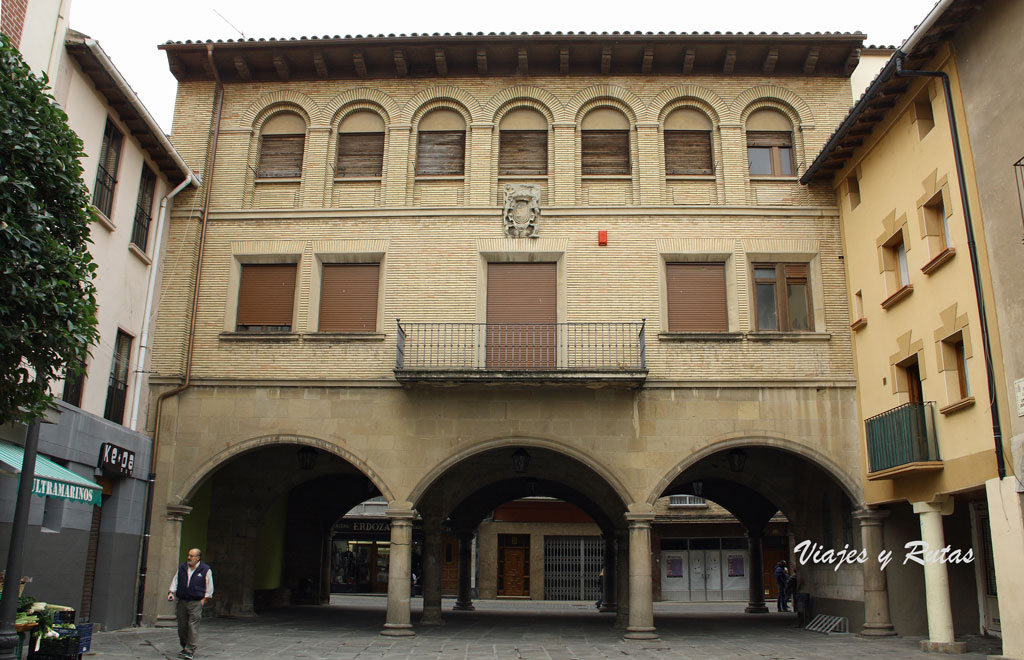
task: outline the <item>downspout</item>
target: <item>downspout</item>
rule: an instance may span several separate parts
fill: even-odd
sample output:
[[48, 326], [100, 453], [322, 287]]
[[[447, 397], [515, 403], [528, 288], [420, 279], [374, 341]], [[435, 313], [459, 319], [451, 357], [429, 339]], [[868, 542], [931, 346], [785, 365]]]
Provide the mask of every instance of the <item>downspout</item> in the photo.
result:
[[[1005, 460], [1003, 451], [1001, 426], [999, 417], [989, 332], [971, 213], [967, 195], [967, 188], [949, 78], [943, 71], [905, 70], [902, 65], [906, 54], [927, 30], [944, 8], [937, 5], [922, 24], [895, 54], [896, 64], [896, 75], [908, 77], [939, 77], [942, 82], [947, 113], [949, 123], [963, 214], [967, 233], [968, 245], [975, 293], [978, 309], [986, 372], [998, 475], [1001, 480], [1006, 476]], [[943, 4], [948, 5], [953, 0], [949, 0]]]
[[195, 174], [190, 174], [188, 178], [163, 197], [160, 204], [156, 231], [154, 241], [155, 248], [148, 282], [142, 330], [140, 336], [136, 373], [129, 426], [130, 429], [137, 430], [141, 401], [141, 375], [148, 353], [148, 345], [152, 319], [152, 311], [159, 272], [161, 250], [158, 248], [162, 243], [168, 202], [172, 199], [188, 185], [201, 186], [201, 181]]
[[207, 44], [207, 55], [215, 80], [215, 95], [216, 99], [212, 143], [210, 154], [205, 166], [203, 181], [206, 188], [204, 196], [195, 279], [193, 287], [192, 306], [185, 360], [185, 371], [183, 383], [157, 397], [150, 468], [147, 486], [147, 499], [138, 584], [136, 625], [140, 625], [142, 620], [149, 546], [156, 475], [157, 452], [160, 435], [162, 406], [165, 400], [182, 392], [189, 387], [194, 347], [195, 333], [206, 235], [207, 231], [213, 177], [222, 113], [224, 90], [213, 57], [213, 44]]

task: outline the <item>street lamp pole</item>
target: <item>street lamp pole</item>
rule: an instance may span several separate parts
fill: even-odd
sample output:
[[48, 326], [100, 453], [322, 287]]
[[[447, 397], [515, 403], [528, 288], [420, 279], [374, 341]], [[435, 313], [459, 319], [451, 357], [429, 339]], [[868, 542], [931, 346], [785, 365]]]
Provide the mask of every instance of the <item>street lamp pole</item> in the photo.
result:
[[27, 433], [23, 460], [6, 564], [5, 583], [0, 604], [0, 660], [16, 660], [15, 650], [19, 636], [15, 630], [15, 621], [17, 610], [23, 561], [23, 547], [34, 477], [40, 426], [38, 417], [30, 423]]

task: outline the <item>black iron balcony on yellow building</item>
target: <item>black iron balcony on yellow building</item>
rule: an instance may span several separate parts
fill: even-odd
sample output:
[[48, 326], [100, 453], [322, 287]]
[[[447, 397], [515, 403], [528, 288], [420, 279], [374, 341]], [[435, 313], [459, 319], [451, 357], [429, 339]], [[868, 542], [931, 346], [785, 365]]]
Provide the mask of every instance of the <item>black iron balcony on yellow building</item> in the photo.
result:
[[888, 479], [901, 475], [942, 470], [943, 466], [939, 454], [934, 422], [934, 402], [916, 402], [904, 404], [865, 420], [869, 468], [867, 478], [871, 480]]
[[481, 384], [541, 384], [633, 388], [641, 387], [647, 378], [645, 335], [645, 322], [571, 323], [404, 323], [399, 319], [395, 372], [396, 379], [405, 385]]

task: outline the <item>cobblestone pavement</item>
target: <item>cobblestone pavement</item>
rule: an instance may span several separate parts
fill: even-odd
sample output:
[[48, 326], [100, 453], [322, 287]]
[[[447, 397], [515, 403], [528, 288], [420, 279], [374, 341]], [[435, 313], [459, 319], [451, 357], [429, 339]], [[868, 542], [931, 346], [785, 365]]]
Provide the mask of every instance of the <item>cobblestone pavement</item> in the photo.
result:
[[[661, 639], [641, 642], [622, 640], [622, 630], [613, 629], [614, 615], [597, 613], [590, 602], [477, 601], [475, 612], [452, 612], [453, 601], [444, 601], [445, 626], [415, 628], [415, 638], [380, 637], [387, 600], [379, 596], [333, 596], [329, 607], [290, 607], [252, 618], [207, 618], [201, 624], [197, 659], [262, 660], [266, 659], [365, 660], [375, 659], [486, 660], [710, 659], [715, 658], [826, 660], [937, 658], [919, 651], [919, 638], [866, 639], [855, 635], [824, 635], [799, 629], [794, 614], [743, 614], [744, 603], [655, 603], [655, 622]], [[176, 630], [168, 628], [143, 628], [94, 634], [92, 652], [82, 658], [103, 660], [175, 658], [178, 648]], [[969, 652], [959, 658], [975, 660], [1000, 652], [998, 640], [976, 636], [968, 638]], [[413, 622], [418, 620], [423, 600], [414, 597], [412, 608]]]

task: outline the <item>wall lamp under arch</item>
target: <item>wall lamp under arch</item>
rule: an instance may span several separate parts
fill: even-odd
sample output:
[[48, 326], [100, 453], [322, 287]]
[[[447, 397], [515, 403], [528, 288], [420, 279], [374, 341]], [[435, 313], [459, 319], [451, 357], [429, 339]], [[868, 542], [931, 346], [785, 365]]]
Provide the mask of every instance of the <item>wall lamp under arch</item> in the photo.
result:
[[300, 468], [303, 470], [312, 470], [314, 466], [318, 452], [315, 448], [308, 446], [304, 446], [297, 450], [297, 454]]
[[732, 472], [738, 473], [743, 472], [746, 459], [746, 454], [744, 450], [740, 449], [734, 449], [729, 452], [727, 456], [729, 465]]
[[514, 471], [519, 474], [525, 473], [530, 462], [531, 458], [530, 454], [523, 448], [519, 448], [511, 455]]

